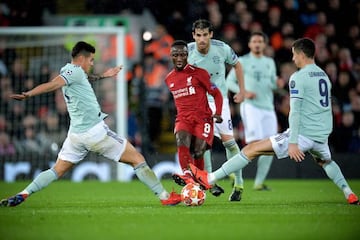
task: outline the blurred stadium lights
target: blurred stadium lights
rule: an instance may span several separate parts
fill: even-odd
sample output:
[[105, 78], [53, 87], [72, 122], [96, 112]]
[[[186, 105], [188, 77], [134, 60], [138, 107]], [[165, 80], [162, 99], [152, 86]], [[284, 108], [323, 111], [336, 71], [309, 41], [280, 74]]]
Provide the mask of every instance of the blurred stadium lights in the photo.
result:
[[144, 30], [142, 35], [143, 41], [147, 42], [152, 40], [152, 36], [153, 37], [151, 32], [147, 30]]

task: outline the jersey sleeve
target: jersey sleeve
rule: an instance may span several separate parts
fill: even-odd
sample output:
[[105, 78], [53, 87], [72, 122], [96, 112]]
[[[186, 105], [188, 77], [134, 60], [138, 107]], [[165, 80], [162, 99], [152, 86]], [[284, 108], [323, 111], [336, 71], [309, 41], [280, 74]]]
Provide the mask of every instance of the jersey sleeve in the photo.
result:
[[79, 69], [75, 68], [63, 68], [60, 73], [60, 74], [64, 79], [66, 83], [66, 85], [69, 85], [76, 81], [79, 81], [77, 80], [82, 79], [81, 77], [81, 73]]
[[228, 88], [231, 92], [236, 93], [240, 92], [240, 91], [237, 78], [236, 77], [235, 70], [233, 67], [229, 72], [226, 78], [226, 84]]
[[224, 44], [225, 51], [226, 53], [226, 57], [225, 62], [233, 66], [238, 62], [238, 57], [235, 52], [228, 44]]
[[299, 78], [299, 73], [295, 73], [290, 79], [289, 85], [290, 97], [290, 107], [289, 122], [290, 134], [289, 143], [297, 143], [298, 139], [300, 123], [301, 107], [303, 99], [304, 89], [303, 82]]
[[272, 86], [274, 90], [278, 88], [277, 84], [276, 80], [277, 82], [277, 75], [275, 61], [273, 59], [269, 58], [270, 59], [271, 75], [271, 80]]
[[203, 85], [207, 91], [211, 96], [213, 96], [215, 102], [216, 110], [215, 114], [220, 115], [221, 115], [222, 110], [223, 98], [221, 93], [217, 86], [210, 81], [210, 76], [207, 71], [203, 70], [199, 70], [200, 74], [199, 76], [200, 81]]

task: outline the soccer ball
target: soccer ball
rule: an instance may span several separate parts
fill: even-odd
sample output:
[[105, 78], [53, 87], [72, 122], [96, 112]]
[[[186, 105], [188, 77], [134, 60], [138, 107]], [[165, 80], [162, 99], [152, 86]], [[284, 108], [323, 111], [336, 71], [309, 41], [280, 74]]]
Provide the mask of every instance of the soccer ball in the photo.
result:
[[181, 191], [181, 199], [184, 204], [188, 206], [199, 206], [203, 204], [206, 198], [206, 194], [204, 190], [202, 189], [198, 183], [189, 183], [183, 187]]

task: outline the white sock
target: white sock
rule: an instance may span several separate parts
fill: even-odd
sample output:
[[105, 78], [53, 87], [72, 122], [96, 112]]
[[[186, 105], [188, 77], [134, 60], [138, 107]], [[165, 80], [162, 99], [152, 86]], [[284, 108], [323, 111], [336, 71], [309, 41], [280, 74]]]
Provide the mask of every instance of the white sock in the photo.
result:
[[162, 184], [155, 174], [149, 167], [146, 162], [143, 162], [135, 167], [134, 169], [135, 173], [140, 181], [144, 183], [153, 193], [161, 199], [166, 199], [168, 198], [162, 198], [165, 197], [167, 193], [168, 194], [166, 190], [164, 188]]
[[[224, 146], [226, 151], [226, 155], [227, 159], [230, 159], [240, 153], [240, 149], [238, 145], [234, 139], [224, 142], [223, 143]], [[243, 182], [244, 182], [242, 175], [242, 169], [239, 170], [234, 172], [234, 185], [237, 186], [243, 186]]]
[[212, 172], [212, 163], [211, 154], [211, 150], [206, 150], [204, 153], [203, 158], [204, 156], [204, 168], [207, 172], [211, 173], [209, 172]]
[[256, 186], [262, 185], [264, 182], [268, 174], [271, 164], [273, 160], [273, 156], [263, 155], [261, 156], [259, 156], [257, 163], [257, 170], [255, 179], [254, 184]]
[[25, 193], [31, 195], [31, 194], [39, 191], [48, 186], [49, 184], [58, 179], [57, 173], [56, 173], [54, 169], [51, 168], [42, 172], [20, 193]]
[[323, 169], [324, 169], [327, 175], [343, 192], [346, 198], [348, 198], [349, 194], [353, 193], [347, 182], [344, 177], [339, 167], [335, 161], [331, 161], [330, 163], [326, 164], [323, 165]]
[[165, 190], [158, 195], [158, 196], [160, 200], [165, 200], [169, 198], [169, 193]]
[[217, 170], [211, 174], [208, 175], [208, 180], [210, 184], [212, 184], [218, 180], [219, 180], [227, 176], [233, 172], [238, 171], [245, 167], [249, 162], [249, 161], [245, 155], [241, 152], [228, 160]]

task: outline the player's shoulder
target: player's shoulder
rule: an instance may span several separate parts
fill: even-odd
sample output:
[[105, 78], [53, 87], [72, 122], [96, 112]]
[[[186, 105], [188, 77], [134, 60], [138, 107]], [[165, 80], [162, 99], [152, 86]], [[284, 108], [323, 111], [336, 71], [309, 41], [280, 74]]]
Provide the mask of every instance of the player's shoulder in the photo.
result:
[[273, 58], [265, 55], [261, 56], [264, 57], [262, 58], [266, 60], [265, 61], [271, 62], [275, 62]]
[[228, 46], [228, 44], [220, 40], [216, 39], [211, 39], [210, 42], [212, 46], [220, 47], [222, 48]]
[[62, 70], [70, 70], [76, 72], [84, 72], [84, 71], [81, 66], [69, 63], [62, 67]]
[[298, 72], [297, 74], [302, 76], [305, 77], [327, 77], [327, 73], [326, 75], [325, 71], [315, 64], [310, 64], [302, 68], [297, 71]]
[[289, 77], [289, 81], [294, 81], [298, 79], [299, 79], [299, 75], [303, 74], [302, 73], [301, 70], [303, 69], [299, 69], [297, 70], [291, 74], [290, 79]]
[[83, 70], [81, 67], [81, 66], [68, 63], [69, 64], [67, 64], [61, 68], [60, 72], [60, 76], [61, 75], [67, 79], [70, 78], [76, 77], [85, 72]]
[[205, 76], [203, 75], [210, 76], [207, 70], [203, 68], [189, 64], [184, 68], [188, 71], [189, 74], [196, 75], [198, 75]]
[[176, 74], [176, 72], [174, 69], [172, 70], [167, 74], [165, 78], [165, 82], [167, 82], [172, 76]]
[[242, 60], [247, 60], [251, 59], [251, 54], [250, 53], [246, 53], [246, 54], [239, 56], [238, 59], [244, 61]]
[[184, 68], [188, 71], [191, 72], [197, 72], [201, 73], [206, 72], [207, 74], [207, 71], [205, 69], [191, 64], [186, 64], [188, 65]]
[[267, 65], [268, 66], [273, 66], [271, 67], [276, 68], [276, 64], [274, 59], [272, 57], [266, 56], [264, 55], [263, 57], [265, 62]]
[[187, 44], [188, 50], [190, 52], [194, 51], [196, 48], [196, 42], [191, 42]]

